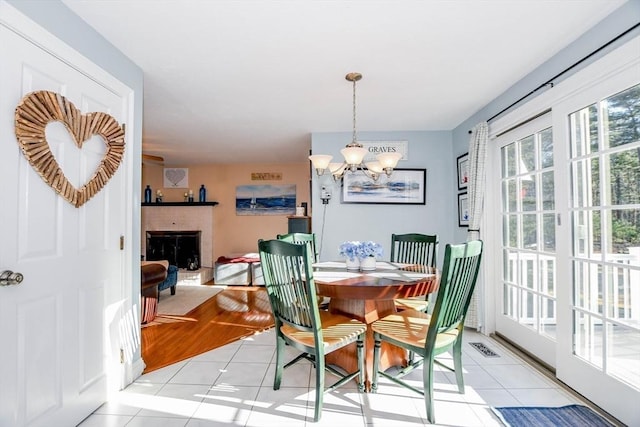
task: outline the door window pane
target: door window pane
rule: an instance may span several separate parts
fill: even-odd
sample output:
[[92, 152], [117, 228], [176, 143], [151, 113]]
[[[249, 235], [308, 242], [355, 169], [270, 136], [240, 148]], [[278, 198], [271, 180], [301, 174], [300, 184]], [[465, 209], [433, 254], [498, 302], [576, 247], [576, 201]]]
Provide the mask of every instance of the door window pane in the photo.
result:
[[574, 311], [574, 317], [575, 331], [574, 342], [575, 354], [598, 368], [602, 368], [603, 336], [603, 329], [601, 320], [590, 315], [578, 311]]
[[609, 197], [612, 205], [636, 204], [640, 203], [640, 149], [632, 149], [619, 152], [606, 156], [604, 162], [609, 171], [611, 177], [609, 189]]
[[516, 172], [516, 154], [515, 152], [516, 148], [515, 144], [511, 144], [502, 148], [502, 163], [503, 167], [502, 169], [504, 178], [509, 177], [515, 176]]
[[542, 195], [542, 210], [555, 210], [555, 203], [554, 194], [555, 188], [553, 172], [549, 171], [550, 172], [543, 172], [541, 175]]
[[537, 249], [537, 221], [536, 223], [537, 215], [535, 214], [527, 214], [522, 216], [523, 224], [522, 236], [523, 242], [523, 247], [527, 249]]
[[607, 323], [607, 330], [608, 344], [607, 353], [607, 372], [611, 375], [624, 382], [633, 386], [634, 385], [640, 384], [640, 358], [634, 349], [640, 348], [640, 334], [633, 329], [625, 326], [612, 323]]
[[540, 147], [541, 168], [548, 168], [554, 166], [553, 151], [552, 128], [544, 129], [540, 133], [541, 149]]
[[542, 234], [543, 251], [548, 252], [555, 252], [556, 248], [555, 227], [555, 214], [542, 214], [543, 219]]
[[535, 179], [530, 177], [531, 176], [527, 176], [521, 179], [521, 192], [522, 210], [527, 211], [532, 211], [536, 210], [536, 199], [537, 201], [536, 186]]
[[638, 141], [640, 128], [638, 120], [640, 108], [640, 85], [637, 85], [624, 91], [612, 96], [603, 102], [603, 108], [607, 126], [606, 127], [607, 137], [603, 141], [607, 147], [615, 147], [636, 142]]
[[520, 161], [518, 162], [519, 168], [518, 174], [525, 174], [536, 169], [535, 142], [535, 135], [530, 135], [520, 141]]
[[557, 328], [556, 327], [556, 303], [554, 299], [544, 298], [543, 296], [542, 300], [542, 304], [540, 306], [541, 311], [540, 316], [540, 325], [541, 333], [555, 340]]
[[517, 308], [517, 288], [505, 284], [503, 287], [503, 314], [508, 317], [514, 320], [517, 320], [516, 312]]
[[574, 268], [574, 352], [607, 373], [640, 388], [640, 84], [631, 88], [579, 110], [569, 116], [572, 153], [571, 168], [572, 221]]

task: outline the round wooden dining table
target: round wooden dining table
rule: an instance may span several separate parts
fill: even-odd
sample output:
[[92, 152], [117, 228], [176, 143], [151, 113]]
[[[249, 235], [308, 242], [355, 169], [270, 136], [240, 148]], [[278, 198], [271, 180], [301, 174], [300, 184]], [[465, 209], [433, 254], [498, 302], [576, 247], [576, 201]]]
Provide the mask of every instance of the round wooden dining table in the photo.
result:
[[[419, 265], [397, 265], [378, 262], [379, 266], [385, 266], [374, 271], [348, 271], [338, 263], [329, 262], [314, 264], [314, 279], [318, 294], [330, 298], [329, 309], [332, 313], [340, 313], [357, 319], [367, 324], [367, 335], [365, 341], [366, 372], [365, 377], [365, 389], [369, 392], [373, 371], [373, 351], [374, 347], [373, 332], [370, 325], [375, 321], [397, 311], [393, 299], [421, 296], [437, 291], [440, 278], [439, 272], [436, 268]], [[326, 355], [326, 363], [336, 365], [348, 372], [357, 370], [356, 344], [355, 343]], [[381, 368], [385, 370], [392, 366], [407, 366], [407, 354], [405, 350], [384, 341], [381, 348]]]

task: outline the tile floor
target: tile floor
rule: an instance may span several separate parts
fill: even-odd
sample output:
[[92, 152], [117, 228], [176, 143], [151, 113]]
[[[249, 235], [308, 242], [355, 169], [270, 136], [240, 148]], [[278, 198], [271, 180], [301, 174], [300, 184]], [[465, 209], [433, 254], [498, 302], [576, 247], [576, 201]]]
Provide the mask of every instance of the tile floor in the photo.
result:
[[[300, 362], [284, 371], [281, 390], [272, 389], [275, 357], [275, 339], [272, 331], [267, 331], [142, 376], [134, 383], [104, 404], [82, 423], [81, 427], [126, 427], [267, 426], [343, 426], [356, 427], [385, 426], [394, 427], [427, 425], [423, 397], [382, 378], [377, 394], [358, 393], [354, 382], [325, 395], [322, 417], [318, 423], [313, 423], [314, 378], [311, 366], [307, 361]], [[492, 414], [491, 406], [560, 406], [581, 402], [494, 340], [472, 331], [466, 331], [463, 357], [465, 394], [458, 394], [453, 373], [436, 367], [434, 379], [436, 425], [451, 426], [502, 426], [501, 422]], [[500, 357], [485, 357], [468, 342], [483, 342]], [[405, 378], [422, 385], [422, 371], [417, 369]]]

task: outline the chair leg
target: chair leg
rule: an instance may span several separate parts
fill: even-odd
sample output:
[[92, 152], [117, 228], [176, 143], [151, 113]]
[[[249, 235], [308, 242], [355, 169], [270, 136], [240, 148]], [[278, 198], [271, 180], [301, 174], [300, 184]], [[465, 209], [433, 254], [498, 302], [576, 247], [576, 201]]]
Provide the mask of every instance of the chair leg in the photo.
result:
[[[284, 361], [284, 353], [286, 345], [285, 340], [281, 336], [277, 335], [276, 338], [276, 365], [273, 389], [277, 390], [280, 388], [283, 371]], [[275, 326], [278, 328], [278, 325]]]
[[434, 356], [430, 355], [423, 365], [423, 378], [424, 396], [427, 418], [430, 423], [433, 424], [435, 423], [435, 418], [433, 404], [433, 368], [434, 362], [433, 357]]
[[381, 340], [380, 335], [376, 332], [374, 332], [374, 346], [373, 369], [373, 376], [371, 386], [371, 393], [377, 393], [377, 386], [379, 374], [378, 373], [380, 358]]
[[464, 393], [464, 384], [462, 364], [462, 338], [461, 333], [457, 339], [453, 346], [452, 350], [453, 356], [454, 366], [457, 384], [459, 393]]
[[365, 392], [365, 368], [364, 345], [364, 333], [358, 337], [357, 344], [357, 355], [358, 361], [359, 377], [358, 388], [359, 392]]
[[170, 287], [170, 291], [171, 295], [175, 295], [176, 291], [176, 287], [175, 285]]
[[325, 358], [324, 354], [318, 354], [316, 357], [316, 392], [314, 414], [314, 423], [320, 420], [323, 403], [324, 389], [325, 367]]

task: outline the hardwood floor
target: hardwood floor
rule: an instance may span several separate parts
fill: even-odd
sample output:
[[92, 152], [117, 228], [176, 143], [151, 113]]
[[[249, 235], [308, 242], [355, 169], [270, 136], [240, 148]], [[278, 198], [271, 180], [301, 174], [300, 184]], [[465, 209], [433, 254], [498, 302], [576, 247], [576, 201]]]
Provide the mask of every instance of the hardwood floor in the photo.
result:
[[142, 342], [142, 356], [146, 366], [144, 374], [152, 371], [189, 358], [239, 339], [270, 328], [274, 326], [267, 294], [264, 287], [231, 286], [183, 316], [172, 316], [166, 323], [156, 324], [143, 328], [141, 332]]

